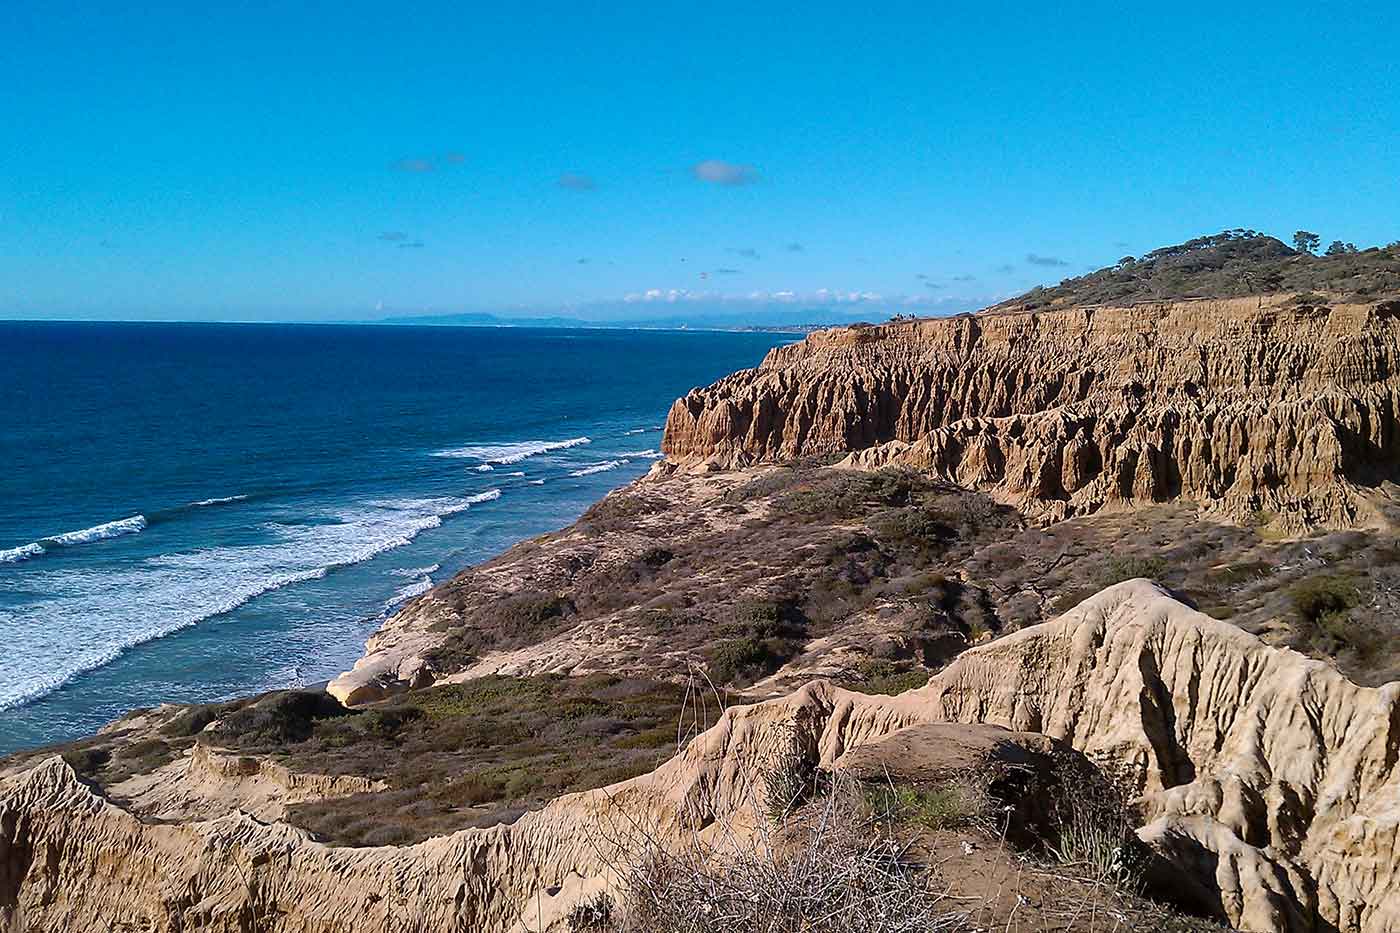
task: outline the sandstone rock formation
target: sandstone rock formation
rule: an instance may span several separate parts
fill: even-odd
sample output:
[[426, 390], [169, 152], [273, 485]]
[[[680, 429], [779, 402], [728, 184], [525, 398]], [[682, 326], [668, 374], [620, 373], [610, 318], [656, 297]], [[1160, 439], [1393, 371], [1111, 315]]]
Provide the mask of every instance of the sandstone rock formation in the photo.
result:
[[1397, 464], [1397, 364], [1400, 360], [1399, 302], [1313, 306], [1275, 297], [982, 315], [827, 330], [771, 352], [762, 365], [688, 394], [673, 404], [662, 448], [677, 463], [735, 465], [813, 455], [847, 455], [852, 467], [909, 466], [982, 489], [1043, 518], [1061, 518], [1119, 504], [1185, 498], [1235, 520], [1261, 516], [1292, 530], [1315, 524], [1358, 526], [1372, 518], [1361, 488], [1393, 474]]
[[[1234, 925], [1245, 930], [1400, 931], [1399, 685], [1359, 688], [1329, 668], [1196, 612], [1145, 580], [1112, 586], [1057, 619], [965, 652], [923, 688], [895, 697], [865, 696], [816, 682], [783, 699], [729, 710], [721, 721], [654, 773], [602, 790], [565, 797], [507, 827], [465, 831], [404, 848], [338, 849], [319, 844], [300, 831], [235, 813], [191, 822], [145, 822], [82, 785], [60, 759], [50, 758], [0, 783], [0, 928], [16, 931], [103, 929], [328, 932], [347, 929], [498, 931], [543, 929], [580, 899], [609, 885], [641, 832], [677, 843], [696, 827], [740, 832], [753, 822], [758, 770], [797, 747], [828, 769], [862, 746], [919, 723], [985, 723], [1049, 735], [1113, 767], [1141, 798], [1147, 840], [1188, 869]], [[959, 740], [988, 755], [985, 730]]]

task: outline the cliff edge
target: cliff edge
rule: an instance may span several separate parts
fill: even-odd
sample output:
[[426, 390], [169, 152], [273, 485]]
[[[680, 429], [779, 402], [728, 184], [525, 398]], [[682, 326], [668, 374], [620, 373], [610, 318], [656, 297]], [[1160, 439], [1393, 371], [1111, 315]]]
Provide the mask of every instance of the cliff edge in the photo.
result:
[[1314, 525], [1354, 527], [1373, 520], [1366, 490], [1396, 473], [1400, 301], [1325, 304], [1312, 297], [1275, 296], [976, 315], [827, 330], [771, 352], [762, 364], [688, 393], [669, 412], [662, 450], [676, 464], [731, 466], [817, 456], [845, 456], [853, 467], [907, 466], [980, 490], [1041, 518], [1060, 519], [1113, 506], [1186, 499], [1230, 521], [1261, 520], [1291, 531]]

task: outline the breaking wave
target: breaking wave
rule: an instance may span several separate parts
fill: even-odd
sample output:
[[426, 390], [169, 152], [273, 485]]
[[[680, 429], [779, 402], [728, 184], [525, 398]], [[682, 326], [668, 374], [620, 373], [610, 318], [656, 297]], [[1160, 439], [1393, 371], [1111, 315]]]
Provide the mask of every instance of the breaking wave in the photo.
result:
[[[260, 526], [270, 539], [266, 543], [213, 547], [150, 557], [116, 569], [64, 568], [39, 569], [18, 580], [0, 579], [0, 594], [43, 592], [43, 601], [24, 602], [0, 614], [0, 638], [9, 648], [0, 658], [0, 710], [16, 707], [55, 691], [79, 675], [111, 663], [129, 649], [231, 611], [261, 595], [287, 586], [325, 577], [332, 569], [357, 564], [409, 543], [421, 532], [441, 525], [445, 517], [501, 496], [500, 490], [494, 489], [472, 496], [382, 500], [324, 514], [316, 524], [268, 523]], [[65, 536], [70, 543], [130, 532], [110, 524]], [[139, 530], [130, 519], [124, 529]]]
[[390, 571], [391, 575], [403, 577], [417, 577], [426, 576], [436, 572], [440, 569], [440, 564], [435, 563], [424, 567], [412, 568], [397, 568]]
[[590, 465], [570, 472], [568, 476], [575, 477], [581, 477], [611, 471], [631, 462], [627, 459], [615, 459]]
[[141, 532], [147, 527], [147, 518], [139, 514], [126, 518], [112, 521], [88, 528], [47, 537], [21, 546], [0, 551], [0, 563], [13, 563], [45, 554], [53, 546], [69, 547]]
[[224, 504], [246, 500], [250, 497], [247, 494], [231, 496], [205, 499], [189, 503], [189, 508], [196, 508]]
[[13, 563], [27, 559], [31, 557], [45, 554], [45, 550], [39, 543], [30, 543], [19, 547], [4, 550], [0, 550], [0, 563]]
[[511, 444], [487, 445], [474, 445], [437, 451], [432, 455], [440, 457], [476, 459], [487, 465], [516, 463], [533, 456], [553, 451], [567, 449], [591, 443], [590, 437], [577, 437], [559, 441], [528, 441]]

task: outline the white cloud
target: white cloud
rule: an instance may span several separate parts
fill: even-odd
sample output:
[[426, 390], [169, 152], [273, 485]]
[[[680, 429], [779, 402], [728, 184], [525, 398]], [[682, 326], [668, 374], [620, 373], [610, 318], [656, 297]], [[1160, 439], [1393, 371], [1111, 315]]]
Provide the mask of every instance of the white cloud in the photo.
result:
[[696, 178], [709, 183], [730, 186], [738, 186], [752, 183], [758, 180], [758, 173], [750, 166], [733, 163], [721, 160], [711, 159], [702, 161], [693, 166], [692, 171]]

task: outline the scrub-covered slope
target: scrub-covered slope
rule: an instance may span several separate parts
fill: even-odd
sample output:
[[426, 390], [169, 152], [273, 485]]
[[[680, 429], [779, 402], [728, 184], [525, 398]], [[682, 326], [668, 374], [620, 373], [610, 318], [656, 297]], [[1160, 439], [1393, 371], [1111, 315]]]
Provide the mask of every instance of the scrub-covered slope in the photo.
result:
[[1118, 774], [1140, 795], [1146, 825], [1140, 834], [1173, 861], [1236, 927], [1252, 930], [1352, 930], [1370, 933], [1400, 929], [1396, 809], [1400, 731], [1396, 687], [1360, 688], [1327, 667], [1195, 612], [1145, 580], [1110, 587], [1060, 618], [966, 652], [923, 688], [893, 698], [852, 693], [819, 681], [779, 700], [734, 709], [657, 771], [607, 789], [566, 796], [508, 826], [463, 831], [412, 846], [354, 849], [329, 847], [284, 824], [265, 824], [235, 811], [214, 819], [147, 823], [83, 786], [62, 759], [48, 758], [0, 782], [0, 921], [17, 930], [179, 929], [295, 931], [374, 929], [505, 931], [565, 917], [576, 902], [613, 886], [630, 850], [751, 829], [766, 792], [758, 773], [796, 752], [821, 769], [837, 768], [848, 752], [909, 726], [931, 722], [989, 723], [1060, 738]]

